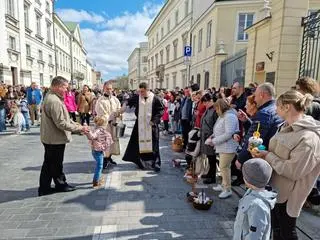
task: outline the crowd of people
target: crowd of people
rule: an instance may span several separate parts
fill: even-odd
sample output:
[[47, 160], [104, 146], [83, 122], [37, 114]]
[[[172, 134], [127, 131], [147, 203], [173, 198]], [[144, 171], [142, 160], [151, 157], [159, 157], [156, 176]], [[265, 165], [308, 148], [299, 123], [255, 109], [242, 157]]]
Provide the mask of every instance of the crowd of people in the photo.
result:
[[[40, 177], [39, 196], [61, 191], [66, 192], [76, 190], [66, 182], [66, 177], [63, 172], [63, 159], [65, 146], [71, 139], [71, 132], [83, 134], [90, 140], [93, 157], [97, 163], [93, 180], [93, 187], [100, 187], [105, 183], [101, 173], [109, 164], [116, 164], [111, 155], [120, 155], [119, 140], [115, 129], [127, 107], [135, 108], [136, 121], [123, 160], [135, 163], [140, 169], [152, 169], [159, 173], [161, 166], [161, 159], [159, 147], [160, 129], [163, 135], [182, 135], [185, 158], [188, 165], [186, 175], [190, 174], [193, 163], [204, 156], [208, 159], [209, 167], [207, 173], [201, 176], [204, 184], [213, 184], [213, 190], [219, 192], [221, 201], [232, 196], [231, 186], [245, 184], [248, 189], [240, 203], [235, 224], [234, 239], [269, 239], [272, 230], [274, 239], [298, 239], [295, 228], [297, 218], [306, 201], [319, 205], [319, 191], [316, 184], [320, 173], [320, 98], [319, 83], [308, 77], [300, 78], [292, 88], [276, 97], [275, 87], [270, 83], [257, 84], [251, 83], [247, 89], [237, 81], [229, 88], [199, 90], [197, 83], [183, 89], [176, 88], [171, 91], [164, 89], [150, 90], [146, 83], [141, 83], [137, 91], [115, 91], [111, 84], [105, 83], [102, 90], [92, 90], [86, 85], [79, 91], [72, 89], [67, 80], [61, 77], [57, 77], [52, 80], [50, 90], [39, 90], [34, 82], [27, 88], [0, 85], [0, 131], [5, 130], [5, 121], [13, 122], [17, 133], [30, 128], [29, 115], [32, 125], [40, 124], [41, 141], [44, 145], [45, 155]], [[222, 184], [217, 184], [217, 169], [221, 170]], [[253, 139], [259, 143], [259, 148], [251, 148]], [[95, 129], [90, 128], [90, 119], [94, 119]], [[198, 154], [192, 154], [199, 145]], [[56, 188], [51, 188], [52, 179]]]

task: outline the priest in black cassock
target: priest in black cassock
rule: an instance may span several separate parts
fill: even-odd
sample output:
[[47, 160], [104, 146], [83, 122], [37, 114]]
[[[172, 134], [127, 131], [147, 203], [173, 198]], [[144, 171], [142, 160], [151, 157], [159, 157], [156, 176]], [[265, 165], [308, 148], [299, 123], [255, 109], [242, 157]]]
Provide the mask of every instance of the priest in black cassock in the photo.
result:
[[139, 168], [144, 169], [153, 169], [157, 172], [161, 171], [160, 170], [161, 163], [159, 147], [159, 127], [158, 125], [164, 112], [164, 106], [160, 98], [150, 91], [146, 83], [139, 83], [139, 95], [135, 95], [128, 100], [127, 104], [130, 108], [135, 107], [135, 114], [137, 118], [125, 153], [122, 160], [135, 163]]

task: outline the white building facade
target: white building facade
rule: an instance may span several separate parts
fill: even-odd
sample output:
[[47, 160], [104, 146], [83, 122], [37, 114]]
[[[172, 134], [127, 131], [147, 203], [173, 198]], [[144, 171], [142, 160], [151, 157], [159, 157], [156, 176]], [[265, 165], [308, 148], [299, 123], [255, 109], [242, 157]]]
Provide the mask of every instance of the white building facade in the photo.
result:
[[148, 80], [151, 88], [175, 88], [176, 86], [181, 87], [188, 85], [188, 67], [184, 63], [184, 47], [190, 45], [190, 35], [192, 11], [192, 0], [168, 0], [162, 8], [149, 28], [146, 33], [149, 45], [148, 62]]
[[129, 88], [133, 89], [137, 89], [140, 83], [143, 82], [147, 82], [148, 64], [148, 43], [146, 42], [141, 42], [143, 43], [139, 43], [139, 47], [134, 49], [134, 50], [129, 57], [127, 61], [128, 61], [128, 74]]
[[51, 80], [55, 74], [53, 32], [53, 23], [52, 19], [53, 6], [51, 0], [1, 0], [0, 3], [0, 66], [0, 80], [8, 84], [13, 85], [19, 84], [30, 85], [32, 81], [42, 86], [49, 86]]

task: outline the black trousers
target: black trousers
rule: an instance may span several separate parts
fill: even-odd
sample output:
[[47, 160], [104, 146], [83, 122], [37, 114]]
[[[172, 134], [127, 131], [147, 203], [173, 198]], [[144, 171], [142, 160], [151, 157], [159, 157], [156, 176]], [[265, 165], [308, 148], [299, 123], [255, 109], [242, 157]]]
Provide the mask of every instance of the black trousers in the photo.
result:
[[71, 119], [75, 122], [76, 122], [76, 116], [75, 112], [69, 112], [69, 115]]
[[50, 189], [52, 180], [54, 181], [56, 188], [63, 187], [66, 183], [66, 178], [64, 173], [63, 172], [63, 162], [64, 158], [65, 144], [55, 145], [47, 144], [43, 144], [45, 149], [44, 160], [41, 170], [40, 179], [40, 185], [39, 190], [44, 191]]
[[169, 131], [169, 121], [167, 120], [165, 120], [163, 121], [164, 125], [164, 129], [167, 131]]
[[276, 204], [274, 208], [271, 212], [271, 221], [273, 233], [273, 240], [298, 240], [298, 238], [296, 230], [296, 220], [297, 218], [290, 217], [287, 213], [286, 209], [287, 203], [283, 203], [279, 204]]
[[189, 120], [181, 120], [182, 133], [183, 137], [184, 144], [183, 146], [184, 150], [187, 146], [188, 142], [188, 133], [190, 132], [191, 128]]
[[88, 113], [81, 113], [80, 116], [81, 125], [84, 125], [85, 121], [86, 123], [89, 127], [90, 121], [90, 114]]
[[215, 184], [216, 180], [216, 171], [217, 161], [215, 153], [214, 155], [207, 155], [207, 159], [208, 157], [210, 167], [208, 172], [207, 175], [209, 177], [213, 179]]

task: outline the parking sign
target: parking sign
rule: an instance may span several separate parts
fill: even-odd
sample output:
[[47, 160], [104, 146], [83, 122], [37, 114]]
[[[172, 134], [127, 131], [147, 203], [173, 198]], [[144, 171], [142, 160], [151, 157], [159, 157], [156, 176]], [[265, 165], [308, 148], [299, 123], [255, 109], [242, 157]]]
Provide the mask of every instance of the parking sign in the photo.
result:
[[185, 46], [184, 49], [184, 56], [190, 57], [192, 53], [192, 47], [190, 46]]

